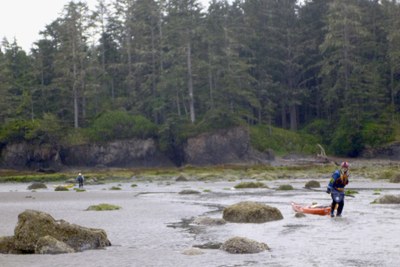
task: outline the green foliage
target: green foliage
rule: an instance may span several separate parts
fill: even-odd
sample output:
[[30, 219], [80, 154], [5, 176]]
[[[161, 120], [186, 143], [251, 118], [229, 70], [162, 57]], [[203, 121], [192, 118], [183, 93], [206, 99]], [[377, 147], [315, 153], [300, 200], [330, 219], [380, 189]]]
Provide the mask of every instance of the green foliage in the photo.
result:
[[243, 124], [239, 118], [232, 113], [231, 112], [220, 109], [216, 109], [215, 111], [214, 109], [207, 112], [206, 112], [203, 118], [197, 123], [195, 128], [197, 134], [199, 133], [206, 132], [214, 130], [230, 128]]
[[31, 120], [13, 120], [4, 125], [1, 129], [0, 134], [0, 142], [12, 142], [33, 141], [41, 143], [57, 143], [61, 138], [63, 134], [63, 130], [57, 118], [52, 114], [44, 114], [43, 119]]
[[12, 120], [1, 127], [0, 137], [0, 141], [4, 143], [7, 142], [18, 142], [27, 141], [31, 140], [35, 138], [34, 132], [39, 128], [39, 123], [38, 121], [24, 120]]
[[265, 151], [271, 149], [278, 154], [296, 153], [315, 154], [317, 147], [318, 139], [310, 135], [299, 132], [295, 132], [274, 127], [270, 126], [262, 125], [250, 127], [251, 141], [253, 147], [260, 151]]
[[133, 116], [128, 113], [124, 111], [110, 111], [104, 113], [97, 118], [89, 128], [88, 131], [90, 138], [95, 141], [110, 141], [118, 139], [139, 138], [145, 138], [154, 137], [157, 131], [157, 127], [151, 122], [142, 116]]
[[363, 148], [362, 137], [361, 133], [360, 126], [353, 118], [345, 114], [343, 114], [340, 120], [332, 137], [330, 147], [334, 154], [338, 155], [354, 157], [359, 155], [359, 154]]
[[394, 130], [391, 126], [390, 124], [382, 124], [373, 122], [369, 122], [364, 124], [362, 129], [361, 132], [363, 143], [366, 145], [373, 147], [379, 146], [394, 140]]
[[317, 139], [320, 139], [320, 142], [324, 144], [328, 143], [331, 137], [332, 133], [332, 128], [328, 121], [326, 120], [318, 119], [308, 124], [303, 128], [301, 132], [311, 135]]

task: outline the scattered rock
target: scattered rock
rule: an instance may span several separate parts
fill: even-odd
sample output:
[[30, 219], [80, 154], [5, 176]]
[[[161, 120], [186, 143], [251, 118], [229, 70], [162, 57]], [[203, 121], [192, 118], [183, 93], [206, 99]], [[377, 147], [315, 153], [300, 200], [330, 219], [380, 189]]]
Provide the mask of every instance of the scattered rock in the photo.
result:
[[233, 187], [237, 189], [246, 188], [268, 188], [264, 183], [260, 182], [242, 182], [238, 184]]
[[178, 193], [181, 194], [201, 194], [201, 192], [195, 190], [191, 190], [187, 189], [189, 190], [183, 190], [180, 192]]
[[400, 204], [400, 195], [397, 196], [393, 195], [385, 195], [373, 201], [372, 204]]
[[307, 189], [314, 188], [320, 188], [321, 186], [319, 182], [314, 180], [312, 180], [308, 181], [305, 185], [305, 188], [309, 188]]
[[282, 185], [281, 184], [278, 188], [278, 190], [286, 191], [288, 190], [292, 190], [294, 189], [292, 185], [286, 184]]
[[188, 178], [185, 176], [181, 174], [181, 175], [178, 176], [175, 180], [175, 181], [180, 182], [184, 182], [188, 181]]
[[47, 189], [47, 187], [44, 183], [40, 182], [34, 182], [26, 188], [29, 190], [42, 189]]
[[115, 205], [104, 203], [100, 203], [102, 204], [94, 205], [89, 206], [86, 210], [89, 211], [97, 211], [114, 210], [119, 210], [121, 207]]
[[204, 254], [204, 253], [201, 249], [197, 248], [191, 248], [184, 250], [182, 253], [182, 254], [191, 256], [200, 255]]
[[258, 253], [266, 250], [270, 250], [267, 244], [258, 242], [247, 238], [241, 237], [234, 237], [224, 242], [224, 243], [221, 247], [221, 249], [230, 253], [235, 254], [241, 254]]
[[209, 226], [220, 225], [226, 224], [226, 221], [223, 219], [219, 218], [201, 217], [197, 217], [193, 222], [194, 224], [201, 225]]
[[300, 212], [296, 212], [295, 215], [296, 218], [302, 218], [307, 216], [305, 214]]
[[248, 202], [242, 202], [226, 207], [223, 211], [223, 219], [229, 222], [244, 223], [262, 223], [270, 221], [280, 220], [283, 219], [282, 213], [277, 208], [273, 207], [263, 204], [247, 201]]
[[61, 186], [57, 186], [55, 189], [55, 191], [69, 191], [69, 189], [65, 186], [59, 185]]
[[51, 236], [46, 235], [48, 236], [40, 237], [38, 240], [36, 244], [35, 250], [35, 254], [56, 254], [69, 253], [73, 253], [76, 251], [75, 250], [65, 243], [58, 240]]
[[222, 243], [218, 242], [208, 242], [204, 244], [194, 245], [192, 246], [194, 247], [202, 249], [220, 249], [222, 245]]

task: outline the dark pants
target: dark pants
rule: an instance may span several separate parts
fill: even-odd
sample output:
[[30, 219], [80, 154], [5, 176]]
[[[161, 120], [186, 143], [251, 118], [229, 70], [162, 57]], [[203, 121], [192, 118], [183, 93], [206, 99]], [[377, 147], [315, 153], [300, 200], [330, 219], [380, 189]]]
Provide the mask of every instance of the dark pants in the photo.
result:
[[344, 204], [344, 194], [338, 193], [332, 193], [331, 195], [332, 199], [331, 210], [331, 214], [333, 214], [336, 206], [336, 204], [338, 204], [337, 215], [341, 215], [341, 214], [343, 210]]
[[79, 187], [80, 188], [84, 187], [83, 186], [83, 179], [78, 179]]

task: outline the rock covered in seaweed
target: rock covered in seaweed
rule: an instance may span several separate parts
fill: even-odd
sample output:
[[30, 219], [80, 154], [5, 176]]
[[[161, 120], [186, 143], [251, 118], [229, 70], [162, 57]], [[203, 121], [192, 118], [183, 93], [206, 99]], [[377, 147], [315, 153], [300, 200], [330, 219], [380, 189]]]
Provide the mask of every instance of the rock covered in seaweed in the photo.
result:
[[226, 207], [223, 211], [223, 219], [229, 222], [244, 223], [261, 223], [283, 219], [283, 216], [279, 209], [264, 204], [248, 201], [244, 201], [246, 202], [242, 202]]
[[13, 237], [0, 237], [0, 253], [28, 253], [51, 254], [76, 252], [91, 249], [103, 248], [111, 245], [104, 230], [100, 229], [88, 228], [74, 224], [71, 224], [63, 220], [56, 220], [50, 215], [41, 211], [31, 210], [26, 210], [18, 215], [18, 222], [15, 228]]

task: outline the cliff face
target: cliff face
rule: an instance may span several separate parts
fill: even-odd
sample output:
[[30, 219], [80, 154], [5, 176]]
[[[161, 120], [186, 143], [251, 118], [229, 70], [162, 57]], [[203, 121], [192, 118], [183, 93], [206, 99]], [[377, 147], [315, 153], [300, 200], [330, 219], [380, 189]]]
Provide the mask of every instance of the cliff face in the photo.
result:
[[[35, 145], [26, 143], [8, 144], [1, 150], [0, 165], [2, 167], [18, 169], [51, 169], [55, 170], [60, 169], [64, 166], [72, 167], [76, 166], [97, 167], [153, 167], [174, 166], [175, 159], [170, 159], [160, 151], [155, 140], [151, 139], [132, 139], [130, 140], [123, 140], [99, 144], [96, 143], [66, 147], [57, 147], [46, 144], [42, 145]], [[182, 149], [184, 157], [183, 162], [178, 162], [179, 165], [187, 164], [194, 165], [209, 165], [233, 163], [261, 163], [269, 160], [273, 160], [273, 155], [261, 153], [253, 150], [250, 144], [250, 137], [248, 131], [244, 128], [238, 127], [232, 129], [203, 134], [189, 139]]]
[[210, 165], [230, 163], [261, 163], [269, 160], [273, 160], [274, 156], [270, 154], [263, 154], [252, 149], [250, 142], [249, 132], [244, 127], [239, 127], [227, 130], [221, 130], [217, 132], [202, 134], [196, 137], [188, 139], [187, 143], [184, 148], [185, 163], [193, 165]]
[[141, 139], [133, 139], [131, 140], [124, 140], [111, 142], [103, 144], [90, 144], [70, 147], [62, 150], [61, 155], [63, 164], [70, 166], [87, 166], [130, 167], [152, 167], [171, 166], [173, 165], [169, 159], [159, 151], [155, 142], [153, 139], [139, 140]]

